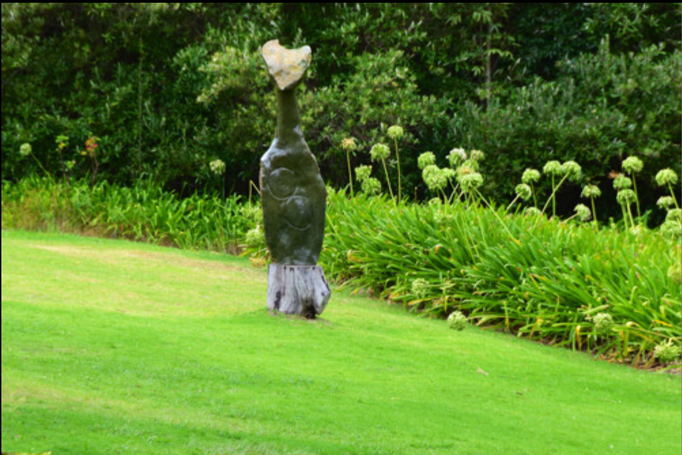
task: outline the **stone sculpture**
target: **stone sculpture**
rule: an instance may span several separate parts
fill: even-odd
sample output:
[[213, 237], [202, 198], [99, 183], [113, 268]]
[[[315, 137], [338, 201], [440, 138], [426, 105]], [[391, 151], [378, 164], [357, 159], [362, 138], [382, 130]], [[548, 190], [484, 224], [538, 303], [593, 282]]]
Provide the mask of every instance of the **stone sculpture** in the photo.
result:
[[267, 307], [271, 310], [313, 318], [323, 312], [331, 293], [321, 267], [316, 266], [322, 246], [325, 220], [326, 189], [319, 172], [319, 168], [303, 137], [295, 93], [295, 88], [304, 78], [311, 61], [311, 49], [307, 46], [294, 50], [284, 49], [276, 39], [263, 45], [262, 52], [269, 74], [275, 86], [278, 111], [275, 138], [267, 152], [261, 158], [260, 180], [265, 236], [272, 260], [268, 273]]

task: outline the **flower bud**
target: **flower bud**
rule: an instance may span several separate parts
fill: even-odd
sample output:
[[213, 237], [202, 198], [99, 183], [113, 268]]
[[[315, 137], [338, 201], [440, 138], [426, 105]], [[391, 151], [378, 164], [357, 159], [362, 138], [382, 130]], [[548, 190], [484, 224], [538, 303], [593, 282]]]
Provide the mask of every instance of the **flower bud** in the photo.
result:
[[522, 176], [522, 182], [526, 184], [530, 184], [534, 182], [537, 182], [540, 178], [540, 172], [534, 169], [529, 168], [524, 171], [524, 172]]
[[435, 163], [435, 155], [431, 152], [426, 152], [419, 155], [418, 160], [418, 167], [423, 170], [426, 167], [430, 165], [434, 165]]
[[543, 172], [546, 174], [551, 175], [557, 175], [561, 174], [561, 164], [559, 161], [553, 160], [548, 162], [547, 162], [543, 168]]
[[388, 136], [392, 139], [397, 140], [401, 139], [404, 135], [404, 132], [403, 128], [397, 125], [395, 125], [388, 128]]
[[594, 185], [586, 185], [583, 189], [581, 196], [587, 198], [592, 198], [599, 197], [601, 196], [601, 192], [598, 186]]
[[643, 167], [643, 162], [637, 157], [632, 156], [624, 160], [622, 164], [622, 169], [626, 172], [630, 174], [637, 173], [641, 171]]
[[668, 168], [669, 169], [664, 169], [658, 172], [655, 178], [656, 181], [659, 186], [664, 186], [669, 184], [672, 185], [676, 184], [678, 180], [678, 176], [673, 170]]
[[390, 154], [390, 150], [388, 146], [384, 144], [375, 144], [370, 151], [371, 158], [376, 161], [386, 159]]

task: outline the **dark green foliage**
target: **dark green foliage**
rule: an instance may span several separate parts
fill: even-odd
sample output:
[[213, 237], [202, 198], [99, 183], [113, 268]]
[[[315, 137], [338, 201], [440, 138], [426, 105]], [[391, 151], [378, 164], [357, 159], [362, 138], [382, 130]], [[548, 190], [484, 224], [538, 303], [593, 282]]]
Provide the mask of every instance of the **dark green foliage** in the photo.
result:
[[[446, 102], [431, 96], [419, 95], [414, 76], [407, 65], [407, 60], [401, 51], [390, 51], [384, 54], [367, 54], [356, 57], [351, 62], [354, 67], [353, 73], [346, 79], [319, 90], [313, 94], [308, 91], [302, 101], [302, 120], [307, 142], [313, 150], [319, 151], [321, 158], [321, 169], [325, 179], [338, 186], [347, 185], [346, 160], [345, 152], [341, 147], [341, 141], [348, 137], [354, 137], [358, 146], [358, 151], [351, 166], [370, 163], [369, 151], [373, 145], [380, 142], [393, 146], [387, 135], [387, 128], [395, 124], [402, 125], [407, 133], [401, 142], [401, 149], [407, 158], [402, 164], [412, 170], [416, 169], [416, 158], [421, 148], [421, 143], [430, 141], [429, 136], [446, 127]], [[410, 188], [417, 184], [419, 175], [414, 171], [406, 187]], [[396, 159], [394, 150], [391, 159]]]
[[[22, 160], [17, 152], [23, 143], [31, 143], [35, 157], [56, 177], [62, 168], [54, 143], [59, 134], [71, 138], [63, 160], [76, 160], [71, 175], [82, 178], [92, 172], [90, 160], [79, 153], [88, 137], [99, 137], [97, 178], [128, 185], [145, 173], [172, 190], [231, 189], [244, 194], [257, 178], [259, 159], [274, 135], [275, 105], [258, 48], [275, 37], [288, 47], [310, 44], [314, 60], [300, 98], [304, 133], [327, 181], [338, 187], [347, 185], [347, 168], [340, 140], [354, 136], [360, 145], [350, 165], [368, 164], [364, 154], [375, 142], [386, 141], [385, 128], [395, 123], [405, 127], [406, 136], [400, 143], [405, 194], [422, 187], [415, 157], [429, 149], [442, 159], [452, 147], [479, 148], [496, 159], [489, 176], [498, 179], [526, 166], [540, 167], [548, 157], [580, 160], [589, 179], [602, 180], [628, 154], [641, 154], [651, 161], [645, 172], [664, 167], [679, 169], [680, 103], [679, 88], [680, 4], [153, 4], [2, 4], [2, 179], [15, 181], [40, 170], [35, 160]], [[209, 171], [208, 162], [219, 158], [228, 165], [222, 181]], [[511, 184], [505, 177], [500, 199], [509, 198]], [[643, 198], [653, 198], [647, 180], [639, 191]], [[390, 177], [395, 181], [396, 167], [389, 162]]]
[[[57, 4], [31, 6], [3, 5], [3, 83], [2, 170], [4, 179], [17, 179], [32, 171], [17, 162], [16, 151], [21, 143], [30, 142], [36, 155], [50, 169], [59, 170], [57, 156], [53, 151], [54, 138], [60, 134], [70, 137], [73, 143], [81, 143], [91, 135], [101, 137], [101, 177], [120, 182], [129, 182], [146, 173], [179, 189], [184, 185], [216, 184], [208, 174], [208, 161], [220, 156], [228, 165], [244, 167], [244, 160], [228, 160], [233, 145], [222, 140], [227, 133], [241, 137], [229, 128], [217, 136], [213, 130], [222, 115], [235, 115], [197, 102], [197, 98], [210, 82], [201, 68], [207, 64], [213, 51], [219, 49], [218, 41], [239, 41], [253, 29], [266, 24], [272, 7], [227, 5]], [[231, 33], [216, 34], [214, 24], [234, 19], [240, 15], [247, 15], [252, 22], [237, 22]], [[17, 44], [6, 52], [5, 39], [16, 36], [35, 45], [29, 50]], [[78, 163], [75, 172], [87, 169]]]
[[[671, 167], [680, 173], [680, 90], [670, 90], [682, 84], [682, 55], [678, 49], [666, 55], [661, 47], [652, 46], [635, 55], [615, 55], [609, 52], [608, 41], [604, 41], [596, 54], [584, 54], [574, 59], [563, 60], [556, 81], [548, 82], [537, 77], [528, 85], [511, 91], [507, 97], [494, 99], [486, 109], [468, 101], [452, 118], [452, 141], [466, 147], [483, 149], [495, 163], [487, 168], [487, 175], [498, 196], [500, 191], [509, 196], [518, 181], [509, 179], [509, 175], [521, 175], [525, 168], [540, 168], [549, 160], [576, 160], [583, 166], [584, 175], [583, 182], [601, 183], [601, 188], [610, 188], [611, 184], [607, 177], [611, 171], [621, 172], [621, 162], [629, 156], [643, 157], [647, 164], [638, 179], [643, 183], [639, 190], [646, 205], [653, 206], [657, 197], [653, 177], [660, 168]], [[563, 193], [562, 213], [568, 213], [575, 205], [581, 185], [574, 185]]]

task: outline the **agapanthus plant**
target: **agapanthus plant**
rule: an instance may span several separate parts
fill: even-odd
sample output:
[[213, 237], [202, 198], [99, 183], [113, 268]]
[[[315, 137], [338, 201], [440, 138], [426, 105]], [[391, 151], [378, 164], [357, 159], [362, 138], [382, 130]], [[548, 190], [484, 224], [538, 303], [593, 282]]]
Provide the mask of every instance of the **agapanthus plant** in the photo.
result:
[[641, 217], [641, 213], [636, 182], [635, 174], [640, 172], [643, 168], [643, 162], [638, 158], [634, 156], [631, 156], [623, 161], [622, 166], [623, 171], [631, 175], [632, 180], [635, 194], [636, 196], [636, 205], [638, 217]]
[[586, 185], [583, 189], [581, 193], [581, 197], [590, 199], [592, 208], [592, 218], [594, 223], [595, 229], [598, 225], [597, 224], [596, 210], [595, 206], [594, 199], [601, 196], [601, 191], [598, 186], [594, 185]]
[[[574, 161], [567, 161], [562, 164], [557, 161], [553, 160], [545, 164], [543, 168], [543, 172], [551, 176], [552, 184], [552, 192], [542, 211], [543, 214], [551, 200], [552, 203], [553, 216], [556, 216], [556, 193], [561, 186], [567, 179], [576, 182], [581, 178], [582, 172], [580, 165]], [[562, 177], [558, 184], [555, 184], [555, 178], [558, 176]]]
[[390, 150], [388, 146], [384, 144], [376, 144], [371, 148], [370, 153], [372, 160], [377, 161], [381, 160], [385, 173], [386, 180], [390, 195], [393, 200], [394, 196], [392, 190], [386, 164], [386, 159], [390, 154]]
[[667, 186], [669, 190], [674, 203], [675, 207], [679, 208], [673, 187], [677, 183], [678, 177], [674, 170], [668, 168], [660, 171], [656, 174], [655, 179], [659, 187], [660, 186]]
[[354, 138], [349, 137], [341, 140], [341, 148], [346, 151], [347, 162], [349, 178], [349, 182], [351, 195], [353, 195], [353, 181], [351, 171], [350, 155], [354, 153], [357, 149], [357, 145]]
[[461, 311], [455, 311], [449, 315], [447, 319], [447, 323], [449, 328], [459, 331], [463, 330], [467, 327], [468, 323], [468, 319]]
[[388, 128], [388, 134], [389, 138], [393, 139], [395, 147], [397, 164], [398, 180], [398, 201], [400, 201], [402, 197], [401, 180], [401, 176], [400, 157], [399, 153], [398, 142], [404, 135], [404, 131], [402, 127], [398, 125], [394, 125]]

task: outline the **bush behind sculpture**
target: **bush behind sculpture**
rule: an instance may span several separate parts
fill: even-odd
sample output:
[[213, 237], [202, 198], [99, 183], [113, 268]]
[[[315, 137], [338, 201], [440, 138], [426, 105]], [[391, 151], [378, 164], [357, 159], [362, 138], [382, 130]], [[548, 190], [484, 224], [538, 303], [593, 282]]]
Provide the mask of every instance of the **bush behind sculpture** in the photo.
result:
[[[388, 124], [402, 124], [406, 132], [401, 147], [406, 192], [424, 194], [415, 159], [422, 152], [433, 151], [441, 161], [453, 145], [485, 149], [498, 165], [491, 171], [496, 178], [549, 158], [580, 161], [587, 175], [600, 181], [611, 169], [613, 156], [642, 153], [679, 172], [680, 94], [669, 87], [679, 85], [679, 8], [662, 4], [573, 5], [465, 4], [276, 5], [272, 4], [3, 4], [2, 178], [15, 181], [41, 169], [20, 161], [16, 152], [26, 142], [49, 171], [57, 174], [62, 166], [54, 148], [54, 138], [61, 135], [72, 138], [65, 160], [75, 159], [74, 175], [89, 173], [89, 163], [72, 147], [93, 136], [100, 138], [100, 178], [127, 185], [145, 173], [172, 190], [226, 187], [244, 194], [257, 174], [259, 152], [266, 150], [274, 127], [273, 98], [258, 67], [257, 47], [277, 34], [287, 46], [312, 45], [316, 58], [303, 96], [303, 126], [326, 179], [338, 188], [347, 184], [341, 140], [355, 136], [360, 147], [386, 137]], [[214, 178], [208, 164], [219, 158], [229, 170], [221, 179]], [[500, 197], [511, 197], [513, 188], [501, 182]], [[398, 169], [387, 164], [393, 181]], [[598, 47], [608, 33], [610, 45]], [[648, 193], [650, 183], [643, 182], [642, 194]], [[360, 164], [356, 152], [352, 166]]]

